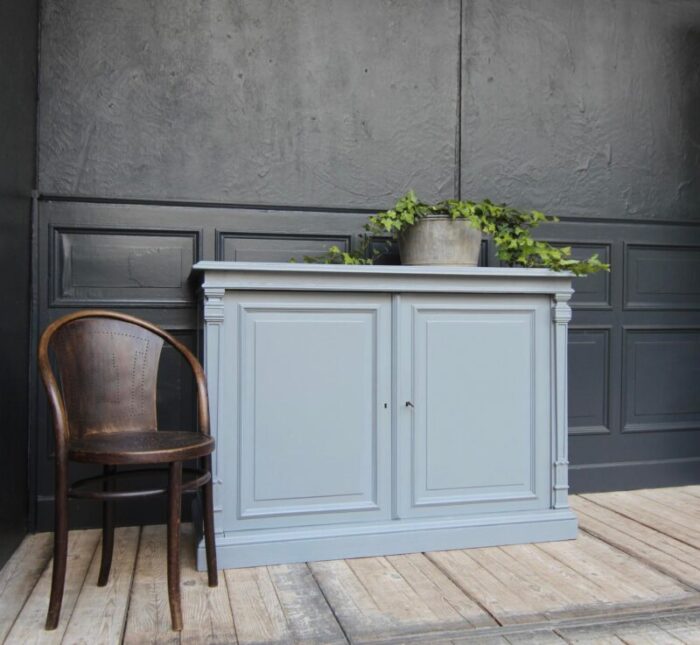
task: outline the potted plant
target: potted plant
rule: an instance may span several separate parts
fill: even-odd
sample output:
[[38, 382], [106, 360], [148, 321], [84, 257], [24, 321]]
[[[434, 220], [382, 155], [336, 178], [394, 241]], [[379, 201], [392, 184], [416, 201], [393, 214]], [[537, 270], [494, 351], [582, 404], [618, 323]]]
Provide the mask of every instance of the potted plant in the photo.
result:
[[538, 267], [561, 271], [570, 271], [577, 275], [585, 275], [609, 269], [609, 265], [601, 262], [596, 254], [585, 260], [572, 259], [570, 247], [556, 247], [532, 237], [531, 230], [543, 223], [557, 222], [557, 218], [547, 216], [536, 210], [522, 211], [504, 204], [499, 205], [487, 200], [479, 202], [455, 200], [446, 200], [432, 204], [420, 202], [412, 190], [397, 201], [393, 208], [370, 216], [359, 248], [346, 253], [334, 245], [324, 256], [304, 258], [309, 262], [356, 264], [372, 264], [383, 251], [375, 251], [371, 257], [369, 251], [372, 238], [388, 236], [398, 241], [402, 264], [441, 264], [474, 266], [478, 263], [482, 234], [488, 235], [495, 244], [498, 258], [508, 266]]

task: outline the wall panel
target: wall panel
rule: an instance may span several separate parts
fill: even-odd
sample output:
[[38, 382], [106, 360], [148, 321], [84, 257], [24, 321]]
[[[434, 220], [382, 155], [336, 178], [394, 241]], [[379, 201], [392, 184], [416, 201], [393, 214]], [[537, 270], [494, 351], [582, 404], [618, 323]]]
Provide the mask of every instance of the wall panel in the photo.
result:
[[624, 329], [623, 359], [624, 377], [624, 390], [623, 399], [624, 411], [623, 432], [654, 432], [681, 430], [698, 430], [700, 426], [700, 329], [641, 329]]
[[569, 433], [578, 435], [583, 434], [609, 433], [610, 349], [610, 328], [582, 328], [572, 327], [569, 332], [568, 354], [569, 368]]
[[685, 310], [700, 308], [700, 247], [649, 245], [636, 245], [630, 244], [625, 247], [626, 258], [625, 289], [624, 305], [626, 309]]

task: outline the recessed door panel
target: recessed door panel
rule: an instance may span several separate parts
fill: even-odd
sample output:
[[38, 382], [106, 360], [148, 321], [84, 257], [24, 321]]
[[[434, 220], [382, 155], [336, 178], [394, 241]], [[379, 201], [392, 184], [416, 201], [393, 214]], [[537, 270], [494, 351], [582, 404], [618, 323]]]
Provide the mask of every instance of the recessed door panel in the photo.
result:
[[549, 355], [548, 306], [544, 298], [539, 306], [512, 299], [466, 296], [436, 299], [416, 296], [402, 299], [399, 308], [399, 403], [397, 413], [397, 432], [399, 451], [399, 512], [402, 516], [425, 515], [540, 507], [548, 506], [549, 408]]
[[389, 296], [350, 297], [258, 294], [254, 299], [243, 295], [237, 303], [240, 408], [238, 433], [239, 472], [237, 482], [239, 505], [235, 522], [248, 527], [322, 523], [389, 517], [390, 371], [391, 367], [390, 304]]

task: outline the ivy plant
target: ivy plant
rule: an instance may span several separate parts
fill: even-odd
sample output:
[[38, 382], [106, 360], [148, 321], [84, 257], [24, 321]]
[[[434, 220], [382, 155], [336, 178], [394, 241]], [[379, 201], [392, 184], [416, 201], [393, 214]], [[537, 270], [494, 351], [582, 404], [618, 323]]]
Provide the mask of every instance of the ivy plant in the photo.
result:
[[508, 266], [548, 268], [557, 271], [570, 271], [578, 276], [591, 274], [603, 270], [609, 270], [609, 265], [601, 262], [596, 253], [586, 260], [577, 260], [571, 257], [571, 248], [554, 246], [547, 242], [533, 239], [531, 231], [539, 225], [559, 221], [556, 217], [547, 216], [536, 210], [522, 211], [504, 204], [495, 204], [489, 200], [478, 202], [455, 200], [447, 200], [432, 204], [421, 203], [412, 190], [397, 201], [393, 208], [370, 216], [367, 223], [358, 248], [349, 252], [340, 250], [337, 246], [331, 247], [324, 256], [303, 258], [308, 262], [351, 264], [372, 264], [381, 251], [375, 250], [370, 256], [369, 251], [372, 239], [376, 237], [388, 237], [396, 239], [401, 232], [414, 225], [421, 219], [430, 214], [448, 215], [453, 219], [466, 219], [477, 229], [490, 236], [496, 247], [498, 258]]

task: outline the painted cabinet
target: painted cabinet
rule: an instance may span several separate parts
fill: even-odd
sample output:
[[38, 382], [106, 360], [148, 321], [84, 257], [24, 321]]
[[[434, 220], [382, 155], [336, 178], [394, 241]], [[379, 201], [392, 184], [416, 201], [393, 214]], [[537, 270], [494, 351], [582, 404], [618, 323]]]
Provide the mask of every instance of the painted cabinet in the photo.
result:
[[217, 547], [221, 565], [229, 567], [569, 538], [575, 537], [576, 521], [566, 502], [566, 332], [570, 277], [539, 270], [329, 266], [208, 262], [194, 266], [203, 272], [203, 315], [205, 326], [205, 365], [209, 381], [213, 429], [217, 442], [214, 467]]

